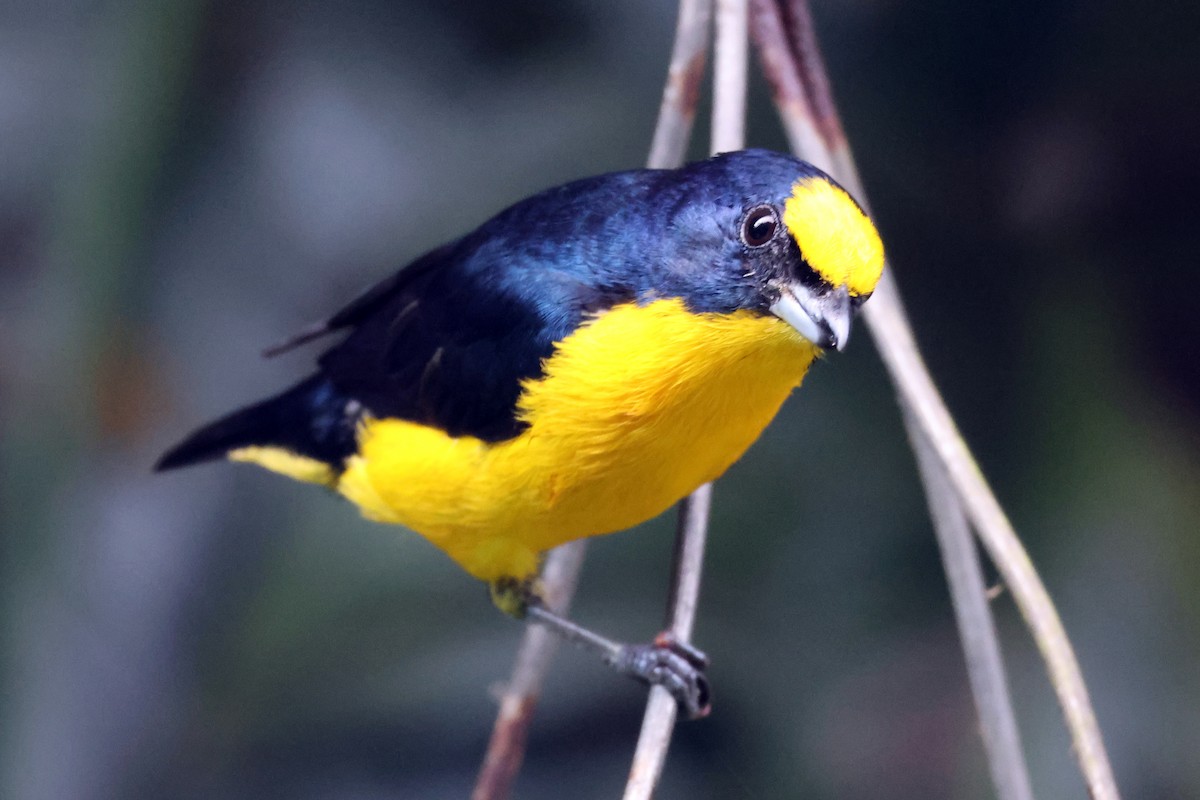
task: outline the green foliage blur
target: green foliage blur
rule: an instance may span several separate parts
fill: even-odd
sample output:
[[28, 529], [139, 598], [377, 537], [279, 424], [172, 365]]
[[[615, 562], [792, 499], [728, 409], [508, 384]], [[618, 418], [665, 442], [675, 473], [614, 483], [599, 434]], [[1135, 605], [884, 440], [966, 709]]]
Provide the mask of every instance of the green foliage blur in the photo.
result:
[[[13, 2], [0, 7], [0, 793], [2, 798], [459, 798], [468, 796], [496, 710], [488, 689], [507, 676], [521, 626], [492, 610], [485, 590], [414, 534], [365, 522], [339, 499], [251, 468], [220, 465], [151, 475], [157, 453], [196, 425], [305, 375], [312, 349], [264, 362], [258, 351], [340, 306], [363, 287], [526, 194], [579, 176], [641, 165], [651, 137], [675, 21], [672, 2], [430, 1]], [[1196, 291], [1200, 162], [1195, 4], [878, 2], [824, 2], [815, 8], [836, 92], [879, 223], [932, 371], [1045, 577], [1074, 639], [1127, 798], [1200, 797], [1200, 547], [1200, 292]], [[719, 484], [697, 639], [713, 660], [714, 716], [678, 729], [661, 798], [983, 798], [992, 797], [932, 533], [889, 385], [861, 327], [848, 350], [819, 365], [762, 440]], [[518, 798], [609, 798], [622, 790], [645, 693], [575, 652], [562, 651], [535, 720]], [[662, 626], [672, 520], [594, 541], [574, 615], [602, 632], [644, 641]], [[1084, 798], [1050, 688], [1009, 601], [996, 602], [1036, 790], [1041, 797]], [[753, 146], [786, 148], [762, 80], [755, 83], [749, 132]], [[706, 152], [703, 120], [692, 153]]]

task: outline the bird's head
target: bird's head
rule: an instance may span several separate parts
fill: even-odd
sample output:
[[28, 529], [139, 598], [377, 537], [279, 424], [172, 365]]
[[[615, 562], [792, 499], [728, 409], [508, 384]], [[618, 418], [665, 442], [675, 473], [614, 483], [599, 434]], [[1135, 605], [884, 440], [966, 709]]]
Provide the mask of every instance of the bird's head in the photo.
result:
[[[853, 315], [875, 288], [881, 276], [884, 260], [882, 243], [873, 223], [849, 194], [818, 168], [786, 155], [758, 150], [732, 152], [685, 168], [694, 195], [675, 222], [683, 228], [692, 228], [704, 248], [720, 247], [719, 269], [706, 272], [704, 287], [692, 287], [690, 297], [703, 297], [705, 291], [724, 300], [725, 308], [737, 307], [777, 316], [818, 347], [842, 349], [846, 344]], [[694, 271], [690, 280], [702, 280]]]

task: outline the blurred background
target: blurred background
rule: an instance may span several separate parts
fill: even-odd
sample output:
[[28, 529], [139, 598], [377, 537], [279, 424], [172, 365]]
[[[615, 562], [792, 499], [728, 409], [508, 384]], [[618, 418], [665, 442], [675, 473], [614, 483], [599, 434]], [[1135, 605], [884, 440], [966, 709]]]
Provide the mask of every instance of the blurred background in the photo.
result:
[[[676, 17], [673, 2], [452, 0], [313, 2], [7, 0], [0, 9], [0, 790], [4, 798], [460, 798], [469, 795], [496, 709], [488, 689], [507, 676], [522, 628], [490, 607], [486, 591], [413, 533], [367, 523], [337, 498], [249, 467], [209, 466], [163, 476], [149, 472], [158, 453], [196, 425], [307, 374], [313, 349], [265, 362], [258, 351], [338, 307], [363, 287], [526, 194], [578, 176], [641, 165], [651, 136]], [[1200, 797], [1200, 328], [1197, 270], [1200, 163], [1200, 5], [1038, 2], [998, 4], [820, 0], [814, 9], [849, 134], [929, 365], [1059, 604], [1092, 691], [1126, 798]], [[862, 328], [847, 352], [818, 366], [761, 442], [719, 483], [697, 641], [712, 657], [716, 713], [677, 731], [661, 798], [987, 798], [992, 796], [934, 541], [889, 384]], [[645, 694], [578, 653], [561, 651], [534, 724], [517, 798], [612, 798], [622, 790]], [[672, 519], [593, 542], [574, 615], [618, 637], [643, 641], [662, 626]], [[1084, 798], [1057, 708], [1036, 656], [1007, 598], [996, 603], [1035, 784], [1041, 798]], [[752, 94], [751, 144], [785, 149], [761, 80]], [[701, 121], [693, 153], [703, 155], [708, 131]]]

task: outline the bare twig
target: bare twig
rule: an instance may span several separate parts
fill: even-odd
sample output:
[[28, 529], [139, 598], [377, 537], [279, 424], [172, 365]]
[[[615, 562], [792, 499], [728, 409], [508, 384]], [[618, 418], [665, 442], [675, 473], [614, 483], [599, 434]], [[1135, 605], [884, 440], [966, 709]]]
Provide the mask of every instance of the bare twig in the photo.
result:
[[712, 0], [681, 0], [673, 48], [662, 100], [647, 164], [651, 168], [672, 168], [683, 163], [694, 120], [707, 54]]
[[1119, 795], [1083, 677], [1068, 638], [1053, 603], [1011, 525], [958, 432], [921, 359], [892, 286], [879, 306], [874, 297], [867, 318], [878, 348], [906, 408], [910, 438], [918, 436], [929, 444], [977, 535], [1008, 586], [1044, 660], [1067, 723], [1076, 756], [1090, 795], [1097, 800], [1118, 800]]
[[[950, 487], [943, 467], [906, 413], [906, 424], [925, 488], [933, 525], [942, 554], [992, 778], [1000, 800], [1030, 800], [1032, 794], [998, 641], [976, 553], [959, 498]], [[774, 88], [794, 150], [805, 157], [818, 161], [836, 175], [865, 203], [849, 147], [829, 87], [810, 14], [805, 3], [782, 3], [771, 0], [755, 2], [755, 33], [765, 67]], [[880, 289], [872, 304], [898, 297], [894, 290]]]
[[[898, 393], [909, 435], [917, 451], [937, 527], [948, 523], [951, 537], [964, 512], [1005, 580], [1043, 656], [1064, 713], [1089, 794], [1100, 800], [1117, 800], [1118, 793], [1083, 679], [1059, 617], [1028, 557], [960, 435], [923, 362], [901, 304], [894, 277], [888, 269], [864, 315]], [[766, 71], [794, 148], [800, 155], [827, 166], [851, 192], [864, 202], [864, 193], [828, 87], [806, 0], [754, 0], [754, 29]], [[971, 674], [981, 716], [996, 716], [984, 726], [989, 730], [1005, 731], [1011, 723], [1012, 711], [1004, 688], [993, 683], [1003, 675], [998, 660], [985, 670]], [[1018, 744], [1007, 735], [985, 737], [994, 771], [1001, 763], [1025, 773]], [[968, 656], [970, 665], [993, 659], [979, 650]], [[963, 631], [965, 647], [973, 647], [978, 631]], [[1004, 785], [1018, 786], [1028, 781], [1024, 774]], [[976, 604], [976, 598], [965, 598], [955, 604]], [[997, 748], [1018, 749], [996, 757]], [[970, 552], [952, 545], [952, 552]], [[951, 577], [952, 592], [959, 582]]]
[[[481, 769], [471, 796], [472, 800], [495, 800], [508, 797], [523, 760], [528, 731], [544, 679], [560, 640], [554, 633], [539, 625], [528, 624], [525, 630], [511, 678], [500, 699], [500, 707]], [[542, 576], [542, 595], [548, 607], [557, 614], [567, 616], [586, 550], [586, 538], [560, 546], [548, 555]]]
[[[471, 800], [503, 800], [508, 797], [523, 760], [528, 730], [540, 690], [557, 644], [555, 637], [539, 625], [528, 625], [517, 654], [512, 676], [500, 702], [500, 708]], [[670, 168], [682, 164], [692, 130], [708, 46], [711, 0], [681, 0], [671, 60], [647, 165], [652, 168]], [[552, 610], [565, 614], [574, 593], [578, 574], [585, 552], [585, 544], [583, 540], [559, 547], [549, 555], [542, 578], [542, 590]], [[705, 502], [702, 519], [707, 520], [707, 506]], [[682, 642], [690, 635], [690, 622]]]
[[[712, 484], [705, 484], [681, 503], [672, 567], [672, 583], [668, 603], [668, 629], [678, 641], [687, 642], [691, 637], [697, 606], [711, 500]], [[659, 686], [651, 688], [623, 800], [645, 800], [651, 797], [661, 777], [677, 716], [678, 705], [668, 691]]]
[[[741, 149], [744, 145], [744, 136], [747, 72], [747, 8], [745, 0], [717, 0], [714, 70], [713, 120], [711, 150], [715, 153]], [[694, 624], [712, 494], [711, 483], [698, 489], [681, 504], [672, 571], [672, 583], [668, 606], [668, 629], [678, 641], [688, 642]], [[623, 800], [649, 800], [661, 777], [677, 715], [677, 704], [666, 690], [654, 686], [650, 692], [641, 730]]]
[[828, 172], [834, 172], [830, 155], [837, 141], [845, 141], [838, 129], [837, 136], [826, 120], [818, 121], [819, 110], [811, 102], [811, 89], [805, 82], [809, 71], [800, 67], [800, 42], [815, 43], [815, 38], [808, 35], [812, 30], [795, 19], [793, 6], [779, 0], [751, 0], [751, 28], [764, 72], [772, 86], [776, 102], [792, 151]]
[[715, 34], [711, 150], [714, 154], [742, 149], [745, 145], [746, 98], [748, 65], [748, 14], [745, 0], [717, 0]]
[[947, 482], [947, 475], [926, 440], [915, 436], [911, 440], [923, 481], [928, 488], [927, 499], [947, 578], [967, 666], [968, 677], [975, 700], [992, 779], [999, 800], [1034, 800], [1027, 767], [1024, 758], [987, 590], [975, 542], [957, 497]]

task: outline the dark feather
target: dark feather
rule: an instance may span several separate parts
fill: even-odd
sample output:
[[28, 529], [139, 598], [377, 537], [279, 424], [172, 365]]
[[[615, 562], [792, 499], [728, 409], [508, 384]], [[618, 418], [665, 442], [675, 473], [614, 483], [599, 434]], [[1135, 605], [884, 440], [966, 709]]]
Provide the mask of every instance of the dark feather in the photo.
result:
[[167, 470], [224, 457], [229, 451], [254, 445], [272, 445], [340, 466], [342, 459], [353, 450], [355, 426], [359, 417], [357, 403], [338, 394], [326, 379], [317, 374], [277, 396], [234, 412], [196, 431], [163, 455], [155, 466], [156, 471]]

